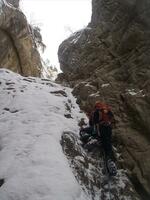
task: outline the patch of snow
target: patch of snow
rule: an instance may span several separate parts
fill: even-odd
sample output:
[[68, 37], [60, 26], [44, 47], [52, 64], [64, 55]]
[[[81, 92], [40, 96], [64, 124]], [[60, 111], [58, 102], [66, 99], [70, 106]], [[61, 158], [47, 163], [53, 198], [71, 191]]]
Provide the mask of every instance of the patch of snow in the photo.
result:
[[99, 90], [98, 92], [94, 93], [88, 96], [93, 97], [99, 97], [100, 95], [99, 94]]
[[131, 95], [132, 96], [138, 95], [140, 97], [145, 97], [145, 93], [144, 95], [143, 90], [129, 89], [127, 89], [127, 93]]
[[[76, 44], [84, 32], [92, 29], [93, 28], [87, 27], [84, 28], [79, 30], [74, 33], [69, 37], [71, 38], [72, 37], [73, 38], [70, 43], [72, 44]], [[88, 42], [88, 41], [87, 40], [87, 42]]]
[[76, 44], [78, 41], [82, 33], [77, 32], [74, 36], [74, 37], [70, 43], [72, 44]]
[[[70, 88], [66, 88], [49, 81], [30, 77], [23, 77], [8, 70], [0, 69], [0, 78], [1, 82], [0, 89], [0, 125], [1, 129], [0, 134], [0, 178], [5, 180], [4, 184], [0, 187], [0, 200], [48, 200], [52, 199], [57, 200], [87, 200], [88, 198], [77, 182], [69, 166], [68, 161], [64, 155], [60, 143], [61, 136], [64, 131], [71, 131], [78, 134], [79, 130], [78, 123], [81, 118], [87, 118], [80, 110], [76, 103], [76, 99], [72, 96]], [[62, 90], [66, 92], [67, 96], [57, 96], [51, 93], [51, 91]], [[64, 116], [66, 112], [66, 103], [68, 103], [70, 107], [70, 113], [72, 118], [68, 119]]]
[[81, 162], [84, 162], [84, 157], [80, 156], [76, 156], [75, 159]]
[[80, 37], [79, 35], [78, 37], [73, 39], [71, 42], [71, 43], [76, 44], [78, 40]]
[[111, 84], [107, 83], [106, 84], [102, 84], [101, 86], [102, 88], [107, 87]]
[[130, 95], [134, 96], [138, 94], [137, 93], [133, 91], [128, 91]]

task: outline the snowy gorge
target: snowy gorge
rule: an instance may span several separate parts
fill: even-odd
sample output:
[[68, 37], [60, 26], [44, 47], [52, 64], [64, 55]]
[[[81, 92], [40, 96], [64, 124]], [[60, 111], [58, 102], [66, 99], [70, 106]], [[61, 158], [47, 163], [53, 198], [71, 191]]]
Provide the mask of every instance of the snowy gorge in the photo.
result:
[[[62, 72], [58, 76], [56, 81], [59, 85], [47, 79], [35, 78], [44, 76], [43, 71], [47, 75], [48, 71], [44, 67], [38, 49], [35, 32], [18, 5], [21, 0], [0, 0], [0, 117], [0, 200], [126, 200], [150, 200], [150, 118], [150, 55], [149, 41], [150, 31], [150, 1], [146, 0], [141, 1], [127, 0], [92, 0], [92, 17], [87, 27], [73, 34], [67, 39], [61, 43], [58, 52], [58, 57]], [[83, 146], [79, 136], [79, 125], [84, 118], [87, 123], [87, 118], [83, 112], [91, 111], [97, 100], [103, 101], [110, 105], [115, 116], [116, 126], [113, 130], [112, 142], [117, 166], [117, 175], [110, 178], [107, 172], [103, 151], [101, 144], [90, 152]], [[69, 87], [61, 86], [63, 84]]]
[[[110, 181], [109, 185], [108, 178], [103, 172], [103, 161], [100, 150], [91, 154], [85, 151], [82, 147], [79, 138], [79, 124], [83, 118], [87, 122], [85, 114], [81, 111], [76, 103], [76, 98], [72, 97], [71, 89], [57, 84], [47, 79], [43, 79], [31, 77], [24, 77], [9, 70], [5, 69], [0, 69], [0, 200], [100, 200], [108, 200], [110, 195], [115, 199], [119, 197], [123, 200], [139, 200], [139, 199], [131, 183], [127, 177], [124, 170], [120, 169], [116, 177]], [[111, 194], [109, 194], [109, 186], [110, 190]]]
[[[79, 200], [88, 199], [82, 191], [75, 178], [63, 153], [60, 143], [61, 136], [64, 131], [72, 131], [77, 134], [79, 130], [78, 121], [85, 116], [80, 111], [75, 101], [75, 99], [71, 94], [71, 89], [62, 87], [49, 81], [30, 77], [26, 78], [5, 69], [0, 69], [0, 140], [0, 180], [4, 179], [4, 183], [0, 189], [0, 200], [63, 200]], [[68, 113], [72, 116], [69, 118], [65, 117]], [[66, 106], [71, 109], [67, 111]]]

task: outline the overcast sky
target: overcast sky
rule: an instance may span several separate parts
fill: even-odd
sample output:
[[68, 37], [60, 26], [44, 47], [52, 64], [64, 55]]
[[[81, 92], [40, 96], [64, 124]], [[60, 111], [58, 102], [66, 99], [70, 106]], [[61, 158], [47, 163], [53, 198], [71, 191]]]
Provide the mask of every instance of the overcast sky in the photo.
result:
[[46, 44], [47, 48], [43, 56], [46, 60], [47, 57], [50, 61], [52, 65], [57, 65], [58, 67], [58, 62], [57, 53], [59, 44], [71, 34], [69, 30], [70, 27], [72, 31], [76, 31], [83, 28], [84, 27], [90, 22], [91, 16], [91, 0], [21, 0], [21, 7], [28, 19], [29, 23], [33, 24], [37, 24], [41, 29], [43, 31], [41, 31], [43, 38], [44, 43]]

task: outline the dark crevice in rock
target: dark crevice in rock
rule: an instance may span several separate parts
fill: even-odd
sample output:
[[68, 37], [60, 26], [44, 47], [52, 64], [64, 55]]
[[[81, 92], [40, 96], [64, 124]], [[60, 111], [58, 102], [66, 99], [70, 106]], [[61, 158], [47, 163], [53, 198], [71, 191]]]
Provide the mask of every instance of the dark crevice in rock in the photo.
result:
[[25, 78], [22, 80], [29, 82], [31, 82], [32, 84], [33, 81], [29, 79]]
[[136, 191], [139, 195], [141, 198], [141, 200], [149, 200], [150, 198], [150, 196], [144, 188], [143, 186], [139, 181], [136, 176], [132, 176], [131, 178], [130, 176], [130, 179], [134, 186]]
[[49, 79], [41, 78], [42, 81], [46, 81], [49, 82], [50, 80]]
[[67, 97], [67, 96], [66, 92], [62, 90], [57, 90], [59, 91], [52, 91], [49, 93], [54, 94], [55, 94], [59, 96], [61, 95], [62, 96]]
[[4, 84], [8, 85], [12, 85], [16, 83], [12, 82], [7, 82]]
[[15, 52], [18, 59], [19, 67], [18, 71], [22, 76], [23, 74], [23, 68], [20, 56], [19, 52], [16, 46], [15, 41], [13, 38], [13, 37], [8, 31], [1, 28], [0, 29], [1, 31], [5, 33], [3, 34], [6, 34], [10, 40], [12, 45], [14, 49], [14, 53]]
[[71, 114], [64, 114], [65, 117], [69, 119], [72, 118]]
[[0, 187], [3, 185], [5, 181], [3, 180], [5, 179], [0, 179]]
[[5, 108], [2, 110], [9, 111], [11, 113], [16, 113], [20, 111], [18, 110], [10, 110], [10, 108]]
[[15, 88], [10, 87], [8, 88], [4, 88], [4, 90], [14, 90]]
[[68, 103], [66, 103], [65, 106], [66, 110], [70, 112], [71, 112], [71, 109]]
[[10, 111], [12, 113], [16, 113], [20, 111], [18, 110], [14, 110]]
[[43, 82], [41, 84], [43, 85], [47, 85], [53, 87], [55, 86], [51, 83], [49, 82]]
[[9, 108], [5, 108], [2, 110], [9, 111], [11, 110]]

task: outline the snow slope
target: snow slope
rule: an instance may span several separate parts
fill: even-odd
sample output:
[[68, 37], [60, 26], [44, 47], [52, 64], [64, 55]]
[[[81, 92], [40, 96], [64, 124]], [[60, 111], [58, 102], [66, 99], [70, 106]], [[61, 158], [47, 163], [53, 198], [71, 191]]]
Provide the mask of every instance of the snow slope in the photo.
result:
[[[64, 131], [72, 131], [78, 134], [78, 122], [82, 117], [86, 117], [80, 111], [71, 93], [71, 89], [63, 87], [49, 81], [30, 77], [26, 78], [5, 69], [0, 69], [0, 179], [4, 179], [4, 183], [0, 188], [0, 200], [83, 200], [88, 199], [77, 182], [62, 151], [60, 143], [61, 136]], [[64, 116], [64, 115], [72, 117], [70, 118]]]

